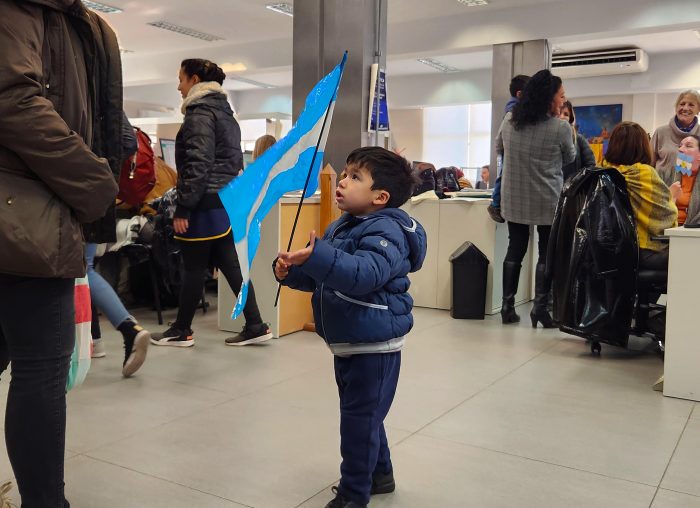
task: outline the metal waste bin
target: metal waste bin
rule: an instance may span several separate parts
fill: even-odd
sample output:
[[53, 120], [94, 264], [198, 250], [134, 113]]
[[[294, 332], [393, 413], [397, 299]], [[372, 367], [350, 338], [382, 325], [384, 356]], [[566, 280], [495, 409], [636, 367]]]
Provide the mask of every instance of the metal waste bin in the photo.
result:
[[465, 242], [449, 258], [452, 270], [452, 295], [451, 316], [456, 319], [484, 319], [485, 313], [485, 301], [489, 260], [472, 242]]

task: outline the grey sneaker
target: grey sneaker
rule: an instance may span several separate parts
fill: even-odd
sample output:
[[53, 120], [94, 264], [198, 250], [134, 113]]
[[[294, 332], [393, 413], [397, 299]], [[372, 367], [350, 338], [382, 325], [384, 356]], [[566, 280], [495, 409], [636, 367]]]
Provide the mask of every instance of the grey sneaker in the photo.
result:
[[96, 358], [104, 358], [106, 355], [105, 347], [103, 341], [105, 339], [99, 338], [101, 339], [93, 339], [92, 344], [92, 349], [91, 358], [95, 359]]
[[269, 323], [261, 323], [263, 324], [249, 326], [245, 325], [242, 331], [236, 336], [225, 339], [226, 345], [235, 346], [242, 346], [264, 342], [273, 339]]

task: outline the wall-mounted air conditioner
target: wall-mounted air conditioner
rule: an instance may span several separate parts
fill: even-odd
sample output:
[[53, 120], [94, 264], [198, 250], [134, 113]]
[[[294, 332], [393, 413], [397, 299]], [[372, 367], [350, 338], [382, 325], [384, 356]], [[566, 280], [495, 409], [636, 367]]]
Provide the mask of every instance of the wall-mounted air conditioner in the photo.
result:
[[552, 55], [552, 72], [563, 78], [575, 78], [645, 72], [648, 68], [648, 55], [642, 49], [633, 48], [629, 49], [622, 49], [569, 53], [558, 53]]

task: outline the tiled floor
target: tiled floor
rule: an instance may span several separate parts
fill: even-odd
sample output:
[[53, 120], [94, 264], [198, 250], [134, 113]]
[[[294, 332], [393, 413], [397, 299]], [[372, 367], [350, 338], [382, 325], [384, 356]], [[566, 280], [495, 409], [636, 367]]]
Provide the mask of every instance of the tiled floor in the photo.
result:
[[[372, 499], [371, 507], [432, 508], [437, 507], [518, 508], [700, 508], [700, 411], [690, 402], [665, 398], [650, 388], [663, 369], [660, 360], [652, 354], [624, 352], [604, 346], [602, 358], [591, 357], [585, 343], [554, 330], [533, 330], [525, 323], [504, 328], [496, 316], [483, 321], [453, 321], [447, 312], [415, 309], [416, 323], [405, 348], [398, 395], [387, 421], [398, 491]], [[339, 451], [337, 400], [330, 353], [315, 334], [299, 333], [258, 346], [235, 348], [223, 346], [225, 334], [217, 331], [215, 312], [196, 316], [196, 346], [190, 350], [151, 347], [146, 365], [133, 379], [121, 379], [121, 345], [117, 332], [106, 331], [108, 358], [96, 360], [85, 384], [70, 394], [66, 470], [67, 494], [74, 508], [205, 508], [244, 507], [267, 508], [322, 508], [332, 496], [330, 488], [338, 479]], [[0, 479], [13, 476], [5, 456], [0, 457]], [[151, 311], [136, 312], [152, 330], [157, 330]], [[0, 389], [4, 398], [8, 381], [3, 378]]]

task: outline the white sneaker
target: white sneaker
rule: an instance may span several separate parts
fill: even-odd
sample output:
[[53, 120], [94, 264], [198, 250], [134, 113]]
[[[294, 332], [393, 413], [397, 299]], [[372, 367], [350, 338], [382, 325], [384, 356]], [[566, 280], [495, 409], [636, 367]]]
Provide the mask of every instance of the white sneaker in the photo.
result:
[[94, 339], [92, 342], [92, 349], [91, 358], [104, 358], [106, 355], [105, 347], [103, 341], [105, 339]]

